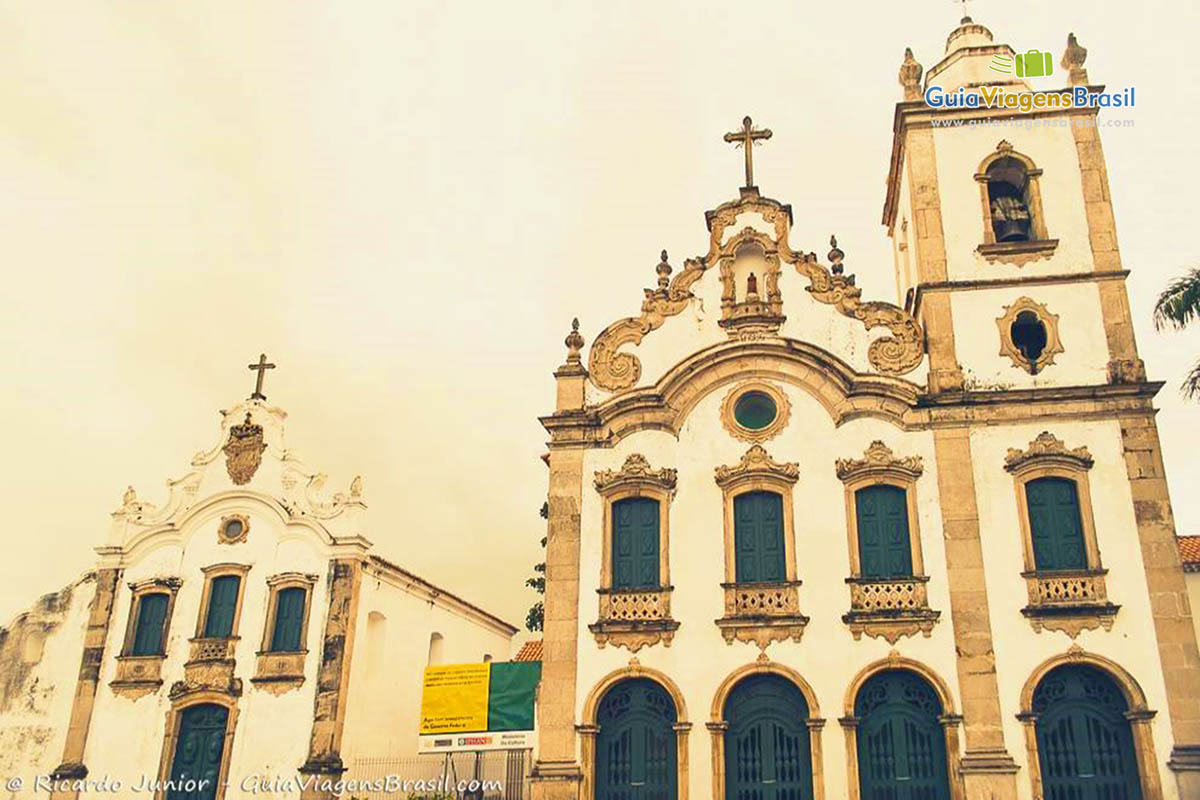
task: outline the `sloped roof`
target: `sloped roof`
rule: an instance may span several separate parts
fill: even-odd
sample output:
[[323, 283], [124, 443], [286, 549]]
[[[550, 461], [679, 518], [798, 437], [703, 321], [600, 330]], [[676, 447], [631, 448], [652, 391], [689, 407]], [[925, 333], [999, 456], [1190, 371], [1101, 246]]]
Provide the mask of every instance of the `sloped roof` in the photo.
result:
[[1195, 535], [1191, 536], [1181, 536], [1176, 538], [1182, 563], [1185, 572], [1196, 572], [1200, 573], [1200, 535]]
[[541, 661], [543, 654], [543, 640], [540, 639], [526, 641], [522, 646], [512, 660], [520, 662], [523, 661]]

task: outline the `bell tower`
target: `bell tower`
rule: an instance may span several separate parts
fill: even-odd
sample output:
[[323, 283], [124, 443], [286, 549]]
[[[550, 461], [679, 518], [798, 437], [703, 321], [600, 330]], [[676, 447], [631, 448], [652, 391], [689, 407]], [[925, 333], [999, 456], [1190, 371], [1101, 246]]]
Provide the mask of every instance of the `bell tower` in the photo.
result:
[[1083, 65], [1088, 53], [1071, 34], [1056, 69], [1048, 54], [996, 43], [989, 29], [966, 16], [948, 36], [942, 58], [925, 73], [909, 49], [898, 72], [904, 99], [895, 107], [894, 136], [883, 221], [892, 240], [899, 296], [928, 331], [931, 393], [998, 390], [1144, 382], [1144, 370], [1136, 350], [1095, 107], [1065, 102], [1064, 97], [1099, 94], [1102, 87], [1090, 85]]

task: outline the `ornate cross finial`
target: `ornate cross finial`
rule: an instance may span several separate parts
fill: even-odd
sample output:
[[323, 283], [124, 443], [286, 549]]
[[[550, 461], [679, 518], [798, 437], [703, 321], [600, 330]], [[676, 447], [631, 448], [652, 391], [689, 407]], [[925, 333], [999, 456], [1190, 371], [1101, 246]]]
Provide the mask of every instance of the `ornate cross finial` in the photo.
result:
[[747, 116], [743, 119], [742, 129], [724, 134], [724, 141], [744, 148], [746, 189], [754, 188], [753, 172], [752, 149], [754, 142], [771, 138], [773, 134], [770, 129], [754, 130], [751, 117]]
[[253, 400], [265, 400], [266, 398], [262, 391], [264, 380], [266, 370], [276, 368], [275, 364], [267, 362], [265, 354], [260, 354], [260, 359], [258, 363], [248, 365], [249, 369], [257, 372], [256, 384], [255, 390], [249, 398]]
[[973, 21], [968, 12], [968, 3], [972, 0], [951, 0], [954, 2], [962, 4], [963, 15], [960, 24], [966, 24]]

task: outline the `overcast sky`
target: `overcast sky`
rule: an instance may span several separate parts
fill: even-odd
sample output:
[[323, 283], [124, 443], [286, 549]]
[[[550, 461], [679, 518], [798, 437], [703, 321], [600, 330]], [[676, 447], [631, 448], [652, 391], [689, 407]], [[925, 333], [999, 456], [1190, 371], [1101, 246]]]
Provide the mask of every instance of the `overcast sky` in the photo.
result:
[[[720, 139], [748, 113], [775, 133], [755, 158], [757, 184], [795, 209], [794, 247], [823, 253], [834, 231], [866, 297], [895, 301], [890, 252], [880, 219], [900, 61], [907, 44], [928, 69], [962, 12], [949, 0], [896, 3], [570, 2], [142, 2], [0, 1], [0, 242], [5, 278], [0, 330], [1, 412], [8, 423], [0, 474], [7, 553], [0, 561], [0, 623], [88, 568], [127, 483], [156, 504], [196, 450], [214, 444], [219, 413], [253, 388], [246, 365], [264, 350], [279, 367], [268, 375], [267, 395], [289, 412], [290, 444], [337, 486], [364, 474], [372, 537], [381, 553], [520, 624], [533, 595], [521, 585], [541, 550], [545, 434], [535, 418], [553, 409], [553, 378], [572, 315], [588, 339], [612, 320], [635, 312], [663, 247], [676, 263], [707, 249], [703, 211], [736, 196], [743, 158]], [[1070, 30], [1087, 49], [1092, 81], [1138, 88], [1133, 127], [1102, 132], [1141, 352], [1152, 378], [1166, 380], [1159, 417], [1180, 532], [1200, 533], [1194, 430], [1200, 406], [1182, 401], [1175, 387], [1200, 349], [1200, 332], [1156, 334], [1148, 322], [1155, 292], [1172, 276], [1198, 262], [1195, 43], [1200, 14], [1192, 3], [981, 0], [971, 10], [1004, 43], [1061, 53]]]

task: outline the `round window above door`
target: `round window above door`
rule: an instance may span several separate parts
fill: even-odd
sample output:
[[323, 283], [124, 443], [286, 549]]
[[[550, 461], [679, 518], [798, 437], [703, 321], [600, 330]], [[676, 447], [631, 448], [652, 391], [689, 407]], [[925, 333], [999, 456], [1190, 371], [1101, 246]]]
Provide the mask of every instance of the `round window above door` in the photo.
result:
[[759, 443], [775, 437], [787, 424], [790, 413], [790, 402], [782, 389], [770, 383], [755, 381], [736, 385], [726, 396], [721, 407], [721, 419], [724, 426], [734, 437], [747, 442]]

